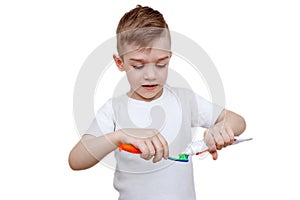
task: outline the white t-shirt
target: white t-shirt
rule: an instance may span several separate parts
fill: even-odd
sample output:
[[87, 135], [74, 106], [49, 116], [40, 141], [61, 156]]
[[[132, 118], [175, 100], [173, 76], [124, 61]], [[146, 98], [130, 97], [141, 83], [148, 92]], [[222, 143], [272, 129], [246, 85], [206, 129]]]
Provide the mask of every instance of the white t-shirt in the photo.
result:
[[[133, 99], [125, 95], [108, 100], [98, 111], [95, 119], [86, 133], [97, 136], [101, 136], [112, 132], [122, 128], [155, 128], [164, 136], [168, 143], [170, 152], [170, 156], [177, 157], [179, 153], [182, 153], [187, 146], [192, 140], [191, 127], [203, 127], [207, 128], [213, 125], [223, 109], [219, 106], [212, 104], [201, 97], [195, 94], [191, 90], [180, 88], [173, 88], [166, 85], [161, 96], [157, 99], [150, 102], [146, 102]], [[151, 160], [147, 161], [143, 159], [138, 155], [122, 151], [115, 150], [114, 154], [116, 161], [116, 167], [114, 181], [114, 187], [120, 193], [119, 200], [164, 200], [168, 199], [177, 200], [181, 200], [185, 199], [192, 200], [196, 200], [194, 186], [192, 162], [184, 163], [167, 160], [163, 160], [153, 164]]]

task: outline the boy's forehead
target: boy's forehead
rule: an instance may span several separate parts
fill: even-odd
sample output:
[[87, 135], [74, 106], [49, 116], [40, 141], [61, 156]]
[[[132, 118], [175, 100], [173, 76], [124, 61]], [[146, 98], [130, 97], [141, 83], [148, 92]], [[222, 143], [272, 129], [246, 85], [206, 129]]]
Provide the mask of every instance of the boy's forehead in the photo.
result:
[[161, 52], [169, 53], [171, 50], [170, 38], [166, 37], [159, 37], [157, 38], [145, 46], [140, 46], [139, 44], [133, 43], [130, 44], [126, 43], [122, 45], [122, 52], [119, 52], [121, 57], [122, 56], [123, 56], [131, 54], [146, 54], [159, 52], [163, 53]]
[[153, 48], [151, 47], [142, 47], [144, 48], [140, 48], [133, 51], [129, 52], [123, 56], [125, 58], [123, 59], [134, 60], [157, 60], [168, 57], [170, 54], [170, 50]]

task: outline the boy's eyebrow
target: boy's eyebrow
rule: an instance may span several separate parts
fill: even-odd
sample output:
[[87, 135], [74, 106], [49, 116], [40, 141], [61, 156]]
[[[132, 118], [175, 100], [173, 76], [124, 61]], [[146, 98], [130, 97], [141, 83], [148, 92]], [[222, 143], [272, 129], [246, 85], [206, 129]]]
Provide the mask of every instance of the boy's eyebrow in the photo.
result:
[[164, 60], [169, 58], [171, 56], [166, 56], [162, 58], [157, 59], [159, 60], [158, 61]]
[[132, 61], [141, 62], [145, 61], [142, 59], [130, 58], [129, 60]]

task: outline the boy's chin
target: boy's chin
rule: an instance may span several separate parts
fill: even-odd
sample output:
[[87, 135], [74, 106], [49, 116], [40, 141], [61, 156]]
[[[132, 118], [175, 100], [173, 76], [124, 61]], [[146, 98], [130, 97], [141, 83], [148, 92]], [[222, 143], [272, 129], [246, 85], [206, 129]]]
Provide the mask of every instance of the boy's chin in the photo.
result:
[[147, 100], [145, 101], [150, 101], [154, 100], [158, 98], [157, 95], [158, 94], [152, 95], [148, 95], [150, 94], [146, 95], [143, 95], [143, 99]]
[[160, 97], [161, 96], [160, 92], [144, 92], [146, 93], [142, 92], [144, 93], [135, 93], [131, 98], [138, 100], [146, 101], [148, 102], [156, 99]]

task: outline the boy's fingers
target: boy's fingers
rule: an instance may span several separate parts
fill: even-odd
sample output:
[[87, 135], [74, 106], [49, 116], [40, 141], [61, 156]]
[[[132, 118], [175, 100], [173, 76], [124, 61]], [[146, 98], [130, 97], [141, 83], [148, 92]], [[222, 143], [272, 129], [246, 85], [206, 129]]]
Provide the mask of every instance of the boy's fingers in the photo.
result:
[[169, 149], [168, 144], [164, 137], [160, 134], [157, 135], [157, 136], [161, 143], [163, 147], [163, 156], [165, 160], [167, 160], [169, 155]]
[[214, 152], [210, 152], [212, 156], [213, 160], [217, 160], [218, 156], [218, 155], [217, 151], [212, 151]]
[[135, 146], [142, 152], [140, 156], [145, 159], [147, 159], [147, 158], [150, 154], [150, 152], [145, 142], [140, 142], [135, 145], [133, 146]]
[[221, 150], [224, 145], [224, 140], [220, 132], [218, 131], [213, 131], [213, 137], [215, 141], [217, 149], [220, 150]]
[[210, 154], [212, 155], [213, 160], [216, 160], [218, 157], [217, 148], [216, 150], [215, 140], [212, 134], [207, 131], [205, 134], [204, 139], [207, 146]]
[[226, 127], [227, 132], [230, 139], [230, 143], [231, 145], [234, 141], [234, 134], [233, 130], [229, 127]]
[[214, 138], [211, 133], [207, 132], [205, 136], [205, 142], [208, 147], [210, 153], [211, 152], [216, 151], [216, 147]]
[[225, 130], [221, 130], [221, 135], [223, 138], [224, 143], [223, 147], [225, 147], [229, 145], [230, 145], [230, 138], [229, 133], [226, 133], [228, 132], [224, 129]]
[[153, 146], [154, 144], [155, 151], [155, 155], [153, 161], [153, 162], [157, 162], [161, 160], [163, 156], [164, 152], [164, 150], [163, 146], [160, 141], [157, 137], [154, 137], [152, 140]]
[[148, 149], [149, 154], [145, 154], [143, 157], [144, 159], [149, 160], [154, 156], [155, 152], [155, 150], [151, 141], [147, 140], [146, 142], [145, 140], [145, 143]]
[[155, 155], [155, 148], [154, 148], [152, 143], [149, 139], [148, 141], [147, 139], [146, 144], [149, 150], [149, 155], [150, 153], [151, 157]]

